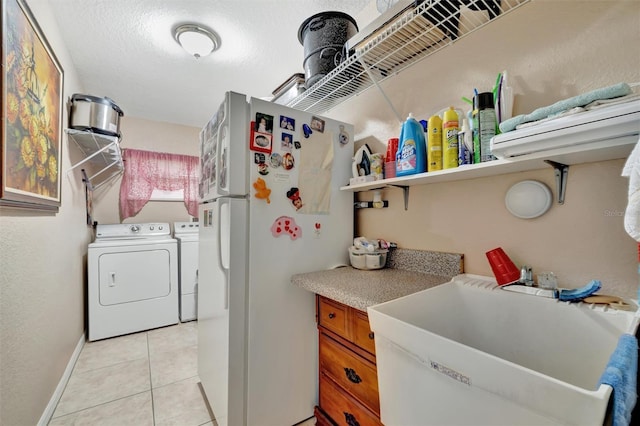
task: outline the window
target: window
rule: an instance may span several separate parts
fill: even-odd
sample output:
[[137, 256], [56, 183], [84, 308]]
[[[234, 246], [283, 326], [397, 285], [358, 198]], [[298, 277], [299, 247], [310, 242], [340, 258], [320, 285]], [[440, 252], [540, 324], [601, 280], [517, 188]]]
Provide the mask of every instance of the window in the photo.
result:
[[164, 153], [130, 149], [125, 149], [123, 153], [124, 171], [120, 189], [120, 214], [121, 220], [134, 216], [142, 209], [151, 198], [154, 191], [182, 191], [185, 207], [191, 216], [198, 217], [198, 198], [197, 186], [199, 167], [199, 158], [194, 156]]

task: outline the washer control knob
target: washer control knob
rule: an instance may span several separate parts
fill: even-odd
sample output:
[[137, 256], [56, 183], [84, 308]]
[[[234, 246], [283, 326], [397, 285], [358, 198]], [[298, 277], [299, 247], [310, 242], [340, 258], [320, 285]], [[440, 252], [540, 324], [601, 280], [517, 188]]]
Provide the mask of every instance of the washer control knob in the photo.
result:
[[[154, 226], [152, 224], [150, 227], [151, 232], [152, 231], [154, 230]], [[161, 227], [160, 228], [161, 230]]]
[[130, 227], [130, 231], [134, 233], [138, 233], [140, 230], [140, 226], [138, 225], [133, 225]]
[[159, 230], [163, 230], [163, 226], [160, 225], [158, 228]]

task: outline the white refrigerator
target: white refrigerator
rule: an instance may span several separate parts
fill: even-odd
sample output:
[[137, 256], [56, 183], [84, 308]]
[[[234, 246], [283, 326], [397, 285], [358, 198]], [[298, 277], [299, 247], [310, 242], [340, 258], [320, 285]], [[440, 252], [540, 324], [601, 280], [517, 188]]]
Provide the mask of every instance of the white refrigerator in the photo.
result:
[[201, 151], [198, 323], [198, 373], [207, 399], [220, 426], [256, 425], [267, 426], [292, 425], [311, 417], [318, 398], [318, 350], [314, 295], [290, 284], [292, 274], [333, 268], [348, 263], [348, 250], [353, 238], [353, 193], [338, 190], [350, 181], [354, 126], [228, 91], [220, 108], [200, 133]]

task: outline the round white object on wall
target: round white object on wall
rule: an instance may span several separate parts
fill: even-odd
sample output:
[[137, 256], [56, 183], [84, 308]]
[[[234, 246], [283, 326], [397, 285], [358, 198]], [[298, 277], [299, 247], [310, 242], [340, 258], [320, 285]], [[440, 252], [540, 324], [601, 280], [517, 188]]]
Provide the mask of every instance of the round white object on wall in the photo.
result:
[[536, 218], [546, 213], [551, 206], [552, 202], [552, 194], [550, 189], [544, 184], [540, 182], [532, 180], [526, 180], [515, 184], [508, 190], [505, 199], [505, 203], [506, 207], [510, 213], [519, 218], [526, 219]]

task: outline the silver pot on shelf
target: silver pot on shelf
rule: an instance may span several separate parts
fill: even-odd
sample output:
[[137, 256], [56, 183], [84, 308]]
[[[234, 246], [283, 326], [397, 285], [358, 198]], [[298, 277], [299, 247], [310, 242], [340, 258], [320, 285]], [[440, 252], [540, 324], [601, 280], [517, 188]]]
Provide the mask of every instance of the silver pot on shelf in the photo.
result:
[[82, 94], [73, 94], [70, 101], [69, 128], [73, 129], [93, 132], [106, 135], [120, 137], [120, 119], [124, 114], [122, 110], [116, 105], [114, 101], [107, 97], [99, 97]]

